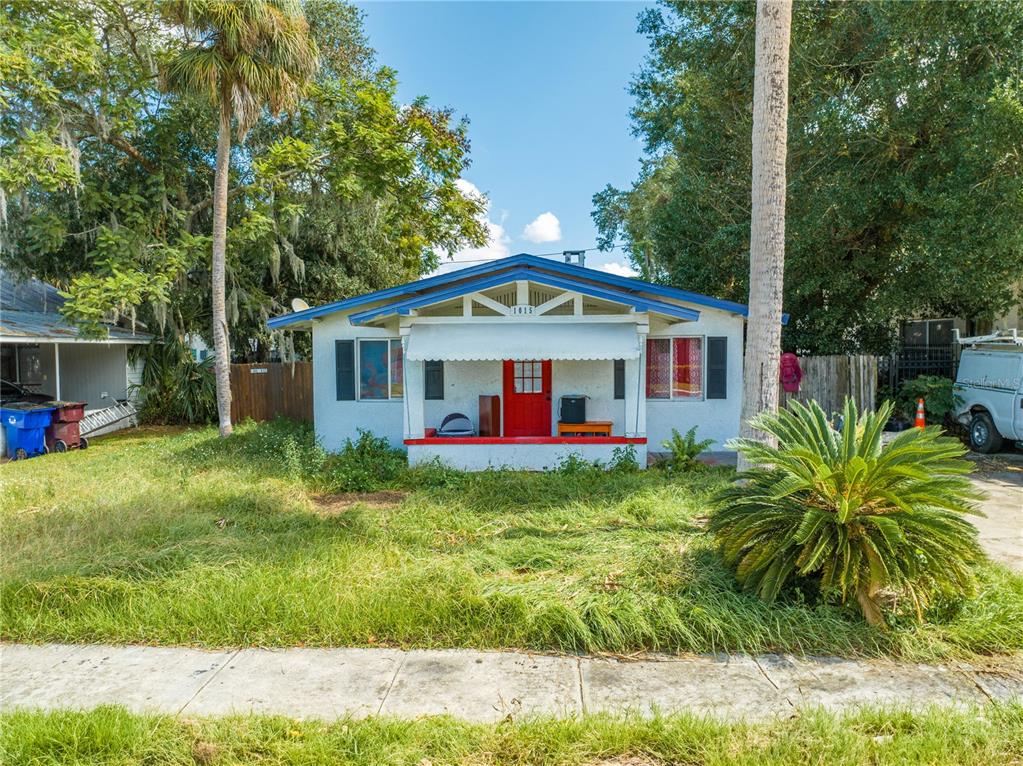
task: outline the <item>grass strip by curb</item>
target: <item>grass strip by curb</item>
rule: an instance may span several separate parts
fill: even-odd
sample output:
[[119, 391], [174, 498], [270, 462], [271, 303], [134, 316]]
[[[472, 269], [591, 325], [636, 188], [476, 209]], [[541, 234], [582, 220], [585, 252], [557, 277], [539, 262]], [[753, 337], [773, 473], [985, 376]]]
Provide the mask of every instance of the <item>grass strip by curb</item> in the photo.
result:
[[320, 764], [373, 765], [384, 764], [522, 766], [656, 766], [672, 764], [787, 766], [865, 764], [900, 766], [911, 764], [956, 764], [964, 766], [1023, 763], [1023, 709], [1018, 705], [992, 705], [983, 709], [910, 711], [871, 709], [841, 715], [809, 710], [792, 719], [761, 724], [729, 723], [683, 715], [651, 718], [595, 716], [574, 720], [539, 719], [488, 725], [462, 723], [449, 718], [427, 718], [409, 721], [381, 718], [324, 723], [272, 717], [182, 718], [132, 715], [121, 708], [108, 707], [86, 712], [13, 712], [0, 716], [0, 761], [9, 766], [61, 764], [146, 764], [211, 766], [237, 764]]

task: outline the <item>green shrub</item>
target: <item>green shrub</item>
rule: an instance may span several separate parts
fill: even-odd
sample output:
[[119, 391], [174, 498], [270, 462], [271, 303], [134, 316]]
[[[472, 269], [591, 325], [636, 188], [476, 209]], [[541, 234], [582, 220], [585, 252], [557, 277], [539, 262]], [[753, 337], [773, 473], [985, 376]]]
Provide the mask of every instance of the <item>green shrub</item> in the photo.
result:
[[603, 468], [597, 463], [585, 460], [582, 456], [577, 453], [573, 452], [562, 457], [556, 465], [555, 470], [559, 473], [567, 475], [572, 475], [589, 472]]
[[730, 443], [757, 467], [739, 474], [735, 483], [717, 493], [709, 527], [743, 587], [772, 602], [786, 584], [798, 576], [814, 579], [825, 596], [855, 597], [865, 618], [873, 625], [884, 625], [881, 599], [887, 596], [904, 598], [915, 607], [918, 620], [934, 596], [962, 594], [976, 589], [972, 566], [983, 558], [975, 529], [962, 515], [977, 512], [972, 501], [978, 498], [965, 475], [972, 469], [961, 443], [941, 436], [938, 427], [906, 430], [882, 447], [881, 432], [893, 409], [890, 402], [860, 418], [852, 400], [846, 399], [842, 432], [832, 430], [823, 411], [814, 401], [807, 407], [793, 401], [788, 411], [757, 416], [752, 425], [778, 438], [777, 449], [745, 438]]
[[636, 471], [640, 468], [637, 458], [637, 454], [634, 445], [629, 444], [614, 448], [610, 462], [608, 464], [607, 469], [611, 471], [628, 473]]
[[140, 421], [149, 424], [172, 425], [204, 424], [214, 422], [217, 410], [215, 377], [212, 357], [200, 362], [195, 360], [187, 346], [173, 332], [166, 332], [163, 337], [151, 343], [132, 350], [133, 358], [144, 362], [140, 384], [131, 387], [130, 393], [137, 398]]
[[400, 485], [413, 489], [438, 488], [451, 488], [460, 486], [467, 481], [471, 474], [452, 467], [446, 464], [438, 457], [434, 457], [432, 460], [408, 467], [402, 474], [400, 481]]
[[943, 425], [947, 412], [954, 411], [963, 401], [953, 390], [954, 383], [951, 379], [938, 376], [924, 375], [904, 382], [899, 390], [897, 399], [900, 413], [911, 421], [915, 418], [918, 399], [923, 398], [925, 403], [926, 422], [931, 425]]
[[404, 451], [391, 447], [385, 438], [375, 436], [371, 433], [360, 429], [358, 439], [354, 442], [348, 438], [341, 452], [327, 458], [324, 465], [324, 480], [329, 490], [345, 492], [365, 492], [377, 489], [398, 477], [406, 467], [406, 455]]
[[704, 451], [713, 443], [711, 439], [696, 441], [697, 426], [692, 426], [683, 437], [678, 430], [673, 428], [671, 439], [662, 442], [662, 446], [670, 455], [664, 463], [665, 467], [673, 471], [687, 471], [702, 465], [696, 459], [699, 454]]

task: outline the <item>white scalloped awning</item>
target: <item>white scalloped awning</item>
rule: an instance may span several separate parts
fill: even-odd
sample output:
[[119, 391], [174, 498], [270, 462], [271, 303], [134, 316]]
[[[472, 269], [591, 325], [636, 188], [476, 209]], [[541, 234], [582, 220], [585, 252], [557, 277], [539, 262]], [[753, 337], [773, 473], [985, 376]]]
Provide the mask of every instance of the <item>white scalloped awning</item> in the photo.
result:
[[556, 323], [540, 321], [530, 322], [505, 321], [497, 323], [425, 324], [412, 326], [405, 355], [410, 360], [418, 361], [429, 360], [454, 361], [535, 359], [540, 360], [595, 360], [634, 359], [640, 356], [640, 346], [635, 323]]

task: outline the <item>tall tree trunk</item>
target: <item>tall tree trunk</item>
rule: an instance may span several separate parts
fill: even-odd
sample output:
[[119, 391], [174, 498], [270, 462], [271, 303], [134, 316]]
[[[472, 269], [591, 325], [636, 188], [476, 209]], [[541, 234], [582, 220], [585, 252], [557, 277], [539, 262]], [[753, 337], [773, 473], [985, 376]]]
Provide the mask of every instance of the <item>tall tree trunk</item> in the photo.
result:
[[[752, 428], [748, 422], [760, 412], [777, 410], [779, 398], [779, 371], [784, 267], [789, 46], [792, 0], [757, 0], [752, 149], [752, 197], [749, 299], [741, 424], [741, 436], [765, 442], [774, 441], [770, 435]], [[739, 469], [745, 469], [749, 464], [739, 455]]]
[[226, 246], [228, 189], [231, 140], [231, 110], [229, 94], [223, 94], [221, 100], [213, 199], [212, 274], [212, 305], [216, 390], [220, 436], [225, 437], [232, 433], [231, 414], [230, 366], [230, 349], [226, 311]]

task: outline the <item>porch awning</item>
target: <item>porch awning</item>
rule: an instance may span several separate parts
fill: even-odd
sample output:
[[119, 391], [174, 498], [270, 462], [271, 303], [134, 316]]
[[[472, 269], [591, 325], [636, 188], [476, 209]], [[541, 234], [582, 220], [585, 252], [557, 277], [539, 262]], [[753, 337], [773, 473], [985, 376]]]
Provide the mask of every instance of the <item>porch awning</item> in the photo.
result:
[[468, 361], [526, 359], [559, 360], [602, 360], [639, 358], [640, 349], [636, 326], [631, 323], [557, 323], [538, 321], [520, 322], [507, 320], [499, 323], [433, 324], [412, 325], [405, 356], [411, 360]]

